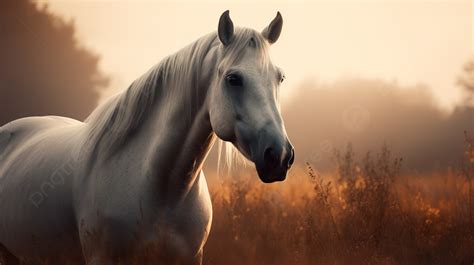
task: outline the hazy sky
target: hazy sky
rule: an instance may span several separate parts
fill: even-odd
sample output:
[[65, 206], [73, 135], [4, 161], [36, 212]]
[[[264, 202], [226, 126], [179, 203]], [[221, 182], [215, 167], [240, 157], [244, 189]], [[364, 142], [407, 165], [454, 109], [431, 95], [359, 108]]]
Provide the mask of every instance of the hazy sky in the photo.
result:
[[291, 96], [291, 91], [307, 79], [330, 81], [340, 77], [363, 77], [396, 80], [402, 84], [424, 83], [430, 86], [442, 105], [449, 106], [459, 98], [460, 93], [455, 81], [463, 64], [473, 52], [474, 35], [473, 28], [473, 1], [389, 1], [318, 1], [314, 2], [280, 1], [220, 1], [216, 2], [190, 1], [186, 2], [142, 1], [132, 1], [40, 0], [48, 3], [52, 11], [69, 19], [74, 19], [81, 42], [102, 56], [101, 67], [112, 79], [108, 95], [127, 87], [129, 83], [165, 56], [177, 50], [201, 36], [216, 29], [219, 15], [228, 8], [235, 25], [262, 29], [271, 21], [278, 9], [284, 17], [283, 33], [272, 49], [273, 61], [285, 70], [287, 78], [284, 88], [284, 95]]

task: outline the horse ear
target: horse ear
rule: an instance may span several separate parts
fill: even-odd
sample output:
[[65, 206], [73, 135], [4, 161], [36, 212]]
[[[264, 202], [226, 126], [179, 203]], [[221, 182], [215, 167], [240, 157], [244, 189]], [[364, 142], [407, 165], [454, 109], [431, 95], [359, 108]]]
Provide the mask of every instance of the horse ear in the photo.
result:
[[232, 20], [230, 18], [229, 14], [229, 10], [226, 10], [221, 16], [219, 21], [218, 30], [218, 35], [220, 40], [224, 45], [228, 45], [231, 41], [233, 37], [234, 32], [234, 28]]
[[262, 34], [269, 42], [271, 44], [275, 43], [278, 39], [282, 30], [283, 20], [281, 15], [279, 11], [276, 16], [272, 21], [262, 32]]

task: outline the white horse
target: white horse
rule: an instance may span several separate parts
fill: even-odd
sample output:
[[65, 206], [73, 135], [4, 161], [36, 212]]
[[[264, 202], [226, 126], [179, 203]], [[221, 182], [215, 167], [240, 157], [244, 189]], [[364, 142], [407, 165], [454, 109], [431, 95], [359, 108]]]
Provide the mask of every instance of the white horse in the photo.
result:
[[206, 181], [201, 169], [208, 152], [217, 138], [230, 142], [248, 159], [254, 162], [260, 179], [266, 183], [284, 180], [294, 158], [294, 152], [286, 134], [277, 101], [279, 87], [284, 75], [269, 59], [268, 47], [279, 38], [283, 22], [280, 13], [261, 33], [247, 28], [234, 28], [227, 10], [220, 18], [217, 32], [205, 36], [165, 59], [131, 84], [127, 90], [96, 109], [84, 123], [63, 117], [30, 117], [13, 121], [0, 128], [0, 252], [3, 257], [3, 264], [19, 264], [201, 264], [203, 248], [211, 227], [212, 208]]

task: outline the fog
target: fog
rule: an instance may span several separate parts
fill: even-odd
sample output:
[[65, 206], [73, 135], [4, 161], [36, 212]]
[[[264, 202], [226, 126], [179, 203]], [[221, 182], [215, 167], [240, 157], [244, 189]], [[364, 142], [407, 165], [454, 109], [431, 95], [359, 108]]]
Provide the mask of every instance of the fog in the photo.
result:
[[335, 148], [342, 149], [351, 142], [356, 152], [377, 151], [384, 143], [392, 150], [394, 155], [404, 158], [404, 168], [412, 170], [424, 170], [450, 167], [462, 160], [465, 145], [464, 132], [474, 133], [474, 113], [472, 107], [460, 105], [451, 113], [442, 112], [437, 106], [427, 86], [419, 85], [408, 87], [401, 87], [395, 82], [389, 82], [372, 79], [348, 79], [324, 84], [313, 82], [309, 82], [300, 87], [297, 95], [292, 102], [284, 106], [283, 113], [286, 123], [287, 130], [297, 150], [297, 162], [302, 163], [307, 161], [322, 169], [327, 169], [331, 167], [332, 152]]

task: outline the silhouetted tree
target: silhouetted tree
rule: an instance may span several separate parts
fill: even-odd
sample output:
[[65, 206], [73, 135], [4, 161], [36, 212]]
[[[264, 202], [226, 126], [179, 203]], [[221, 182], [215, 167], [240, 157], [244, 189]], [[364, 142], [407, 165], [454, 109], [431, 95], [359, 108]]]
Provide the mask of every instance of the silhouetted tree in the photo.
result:
[[0, 125], [21, 117], [36, 115], [61, 115], [83, 120], [96, 105], [99, 97], [100, 89], [107, 85], [108, 79], [99, 71], [98, 66], [99, 57], [81, 46], [75, 37], [75, 27], [72, 21], [66, 22], [61, 18], [51, 13], [45, 5], [41, 7], [29, 0], [1, 0], [0, 6]]

